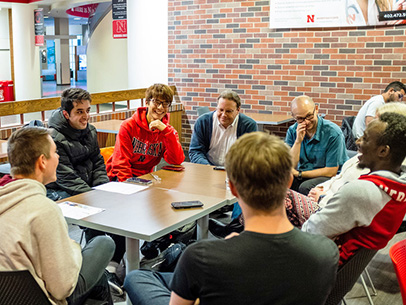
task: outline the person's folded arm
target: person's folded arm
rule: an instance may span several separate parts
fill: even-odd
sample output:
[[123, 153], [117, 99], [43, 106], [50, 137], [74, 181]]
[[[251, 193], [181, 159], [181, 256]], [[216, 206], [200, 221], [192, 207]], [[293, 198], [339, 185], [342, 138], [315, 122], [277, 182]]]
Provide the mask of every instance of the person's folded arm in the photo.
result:
[[57, 179], [56, 183], [59, 187], [67, 192], [72, 195], [73, 195], [89, 191], [92, 189], [76, 172], [71, 161], [69, 156], [62, 145], [59, 145], [59, 142], [56, 142], [57, 147], [59, 156], [59, 163], [57, 167]]
[[92, 186], [95, 186], [109, 182], [109, 179], [107, 175], [106, 168], [103, 157], [101, 156], [99, 147], [97, 148], [95, 152], [93, 154], [91, 158], [91, 160], [93, 164], [93, 177]]
[[379, 189], [372, 182], [368, 182], [356, 180], [348, 183], [341, 188], [327, 203], [325, 207], [311, 216], [302, 226], [302, 230], [310, 233], [323, 235], [333, 239], [339, 235], [347, 232], [356, 227], [365, 226], [369, 225], [380, 208], [379, 206], [371, 206], [371, 202], [382, 200], [382, 194]]
[[166, 150], [164, 154], [164, 160], [170, 164], [176, 164], [176, 165], [180, 164], [184, 161], [185, 157], [184, 154], [179, 138], [177, 131], [172, 126], [168, 125], [167, 126], [163, 131], [165, 136], [163, 141], [165, 145]]
[[209, 148], [210, 143], [208, 138], [205, 138], [209, 136], [205, 132], [205, 128], [202, 124], [201, 120], [197, 120], [193, 132], [189, 149], [189, 157], [192, 163], [203, 164], [211, 164], [208, 159], [207, 155]]

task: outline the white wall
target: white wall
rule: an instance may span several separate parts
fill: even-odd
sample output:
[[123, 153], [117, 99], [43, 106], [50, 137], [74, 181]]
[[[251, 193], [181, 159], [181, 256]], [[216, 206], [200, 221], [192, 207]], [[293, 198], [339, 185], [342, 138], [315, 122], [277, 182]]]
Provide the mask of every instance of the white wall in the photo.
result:
[[119, 90], [123, 90], [128, 89], [128, 72], [127, 49], [127, 39], [112, 39], [112, 15], [110, 11], [98, 25], [90, 38], [87, 49], [87, 90], [92, 93], [99, 92]]
[[8, 9], [4, 8], [0, 10], [0, 80], [11, 80], [11, 71], [9, 43], [9, 28], [8, 13]]
[[14, 54], [15, 94], [15, 100], [21, 100], [41, 98], [40, 60], [39, 47], [35, 46], [34, 35], [34, 17], [33, 10], [38, 7], [34, 4], [25, 5], [16, 3], [12, 5], [13, 31], [13, 40], [14, 46], [13, 50]]
[[154, 83], [163, 83], [167, 84], [168, 80], [168, 0], [132, 0], [127, 2], [128, 44], [129, 65], [128, 69], [129, 75], [129, 81], [128, 83], [130, 88], [141, 88], [148, 87]]

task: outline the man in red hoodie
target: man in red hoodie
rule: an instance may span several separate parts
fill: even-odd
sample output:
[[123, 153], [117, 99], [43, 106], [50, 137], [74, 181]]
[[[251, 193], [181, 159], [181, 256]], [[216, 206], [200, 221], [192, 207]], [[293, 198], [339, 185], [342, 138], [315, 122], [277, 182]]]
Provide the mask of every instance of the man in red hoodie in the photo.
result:
[[154, 84], [147, 89], [146, 94], [146, 101], [147, 107], [139, 107], [134, 115], [122, 123], [117, 137], [114, 152], [107, 162], [107, 171], [108, 175], [111, 180], [125, 181], [129, 178], [146, 174], [152, 172], [155, 165], [159, 163], [162, 157], [170, 164], [181, 164], [184, 160], [184, 154], [176, 130], [169, 123], [169, 116], [167, 113], [173, 99], [173, 92], [169, 86], [162, 84]]

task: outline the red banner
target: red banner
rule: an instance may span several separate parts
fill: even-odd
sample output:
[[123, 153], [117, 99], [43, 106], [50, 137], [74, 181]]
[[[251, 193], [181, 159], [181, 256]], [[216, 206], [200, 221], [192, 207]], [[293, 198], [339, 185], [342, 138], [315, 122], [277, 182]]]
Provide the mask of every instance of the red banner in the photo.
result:
[[89, 4], [71, 8], [71, 9], [66, 10], [66, 13], [73, 16], [85, 18], [89, 18], [91, 16], [96, 12], [98, 5], [98, 3], [94, 3], [96, 4]]

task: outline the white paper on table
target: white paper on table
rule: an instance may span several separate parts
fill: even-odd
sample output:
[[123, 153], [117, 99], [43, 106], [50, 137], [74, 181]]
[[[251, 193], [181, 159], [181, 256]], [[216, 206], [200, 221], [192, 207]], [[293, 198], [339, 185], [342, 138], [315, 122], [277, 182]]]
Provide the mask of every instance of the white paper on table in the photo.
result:
[[81, 219], [101, 212], [105, 210], [106, 209], [93, 207], [68, 201], [66, 201], [58, 203], [58, 205], [61, 209], [64, 217], [66, 217], [76, 219]]
[[109, 182], [92, 188], [94, 189], [112, 192], [129, 195], [143, 190], [149, 187], [147, 186], [134, 184], [132, 183], [113, 182]]

